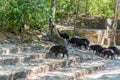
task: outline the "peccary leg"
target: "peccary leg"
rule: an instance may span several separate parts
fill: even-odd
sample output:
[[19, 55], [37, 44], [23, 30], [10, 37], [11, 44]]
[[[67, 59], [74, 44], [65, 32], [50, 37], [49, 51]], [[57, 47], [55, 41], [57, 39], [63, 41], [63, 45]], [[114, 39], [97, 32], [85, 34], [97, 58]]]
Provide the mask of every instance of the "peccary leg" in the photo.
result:
[[69, 57], [68, 53], [66, 53], [67, 59], [69, 59]]
[[59, 53], [55, 53], [55, 58], [57, 58], [58, 54]]
[[115, 59], [115, 55], [111, 55], [111, 59]]

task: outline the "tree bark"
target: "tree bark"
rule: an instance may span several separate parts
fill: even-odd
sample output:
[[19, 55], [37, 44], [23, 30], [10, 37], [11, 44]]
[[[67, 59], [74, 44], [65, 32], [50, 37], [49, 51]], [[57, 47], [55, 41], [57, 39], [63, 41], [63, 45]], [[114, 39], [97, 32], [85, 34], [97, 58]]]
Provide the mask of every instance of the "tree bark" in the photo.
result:
[[51, 18], [49, 20], [49, 38], [51, 41], [54, 35], [54, 32], [53, 31], [55, 27], [55, 18], [56, 6], [56, 0], [51, 0]]
[[54, 35], [53, 36], [53, 32], [55, 25], [53, 23], [51, 17], [49, 20], [49, 39], [52, 40], [52, 39]]
[[101, 40], [97, 40], [101, 42], [99, 43], [102, 45], [104, 45], [105, 41], [106, 38], [107, 44], [105, 45], [110, 45], [110, 41], [109, 32], [112, 25], [112, 19], [107, 19], [106, 22], [105, 27], [106, 25], [106, 30], [104, 31], [100, 31], [102, 32], [98, 34], [102, 36], [98, 38]]
[[88, 17], [89, 13], [89, 0], [86, 0], [86, 5], [85, 12], [85, 16]]
[[116, 46], [116, 31], [117, 27], [118, 15], [118, 5], [120, 1], [120, 0], [117, 0], [116, 3], [115, 11], [113, 24], [112, 28], [111, 33], [110, 46]]
[[74, 23], [74, 34], [72, 35], [76, 36], [76, 26], [78, 25], [76, 25], [78, 17], [79, 8], [80, 4], [80, 0], [77, 0], [78, 4], [76, 6], [75, 16]]

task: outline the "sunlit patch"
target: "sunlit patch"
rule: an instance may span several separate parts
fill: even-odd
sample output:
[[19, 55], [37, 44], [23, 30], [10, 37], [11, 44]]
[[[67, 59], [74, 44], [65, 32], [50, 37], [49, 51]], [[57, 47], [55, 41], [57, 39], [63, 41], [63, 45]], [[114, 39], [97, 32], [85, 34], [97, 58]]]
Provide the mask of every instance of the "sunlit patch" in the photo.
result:
[[3, 55], [9, 55], [10, 53], [10, 49], [4, 48], [3, 51]]
[[117, 58], [120, 60], [120, 57]]
[[[97, 73], [86, 75], [80, 78], [80, 80], [120, 80], [120, 60], [118, 59], [113, 60], [107, 59], [108, 60], [103, 60], [99, 62], [100, 61], [96, 62], [96, 64], [100, 64], [98, 63], [103, 62], [105, 63], [105, 68], [102, 70], [97, 72]], [[85, 62], [81, 65], [83, 66], [88, 63]], [[90, 66], [95, 64], [95, 63], [91, 63], [91, 65]]]

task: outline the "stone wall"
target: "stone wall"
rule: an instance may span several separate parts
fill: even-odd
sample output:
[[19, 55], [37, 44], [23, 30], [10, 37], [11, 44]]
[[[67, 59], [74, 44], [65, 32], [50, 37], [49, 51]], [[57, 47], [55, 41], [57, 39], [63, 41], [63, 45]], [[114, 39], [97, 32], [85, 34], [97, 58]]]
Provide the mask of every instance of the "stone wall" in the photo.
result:
[[[81, 16], [82, 17], [79, 17], [76, 24], [77, 24], [77, 28], [86, 29], [86, 28], [89, 29], [105, 29], [106, 27], [106, 22], [108, 25], [107, 20], [109, 20], [105, 18], [99, 17], [91, 17], [89, 18]], [[120, 20], [118, 20], [117, 29], [120, 29]], [[112, 20], [113, 19], [108, 19], [111, 20], [111, 23], [109, 24], [112, 24]]]
[[82, 28], [93, 29], [99, 29], [97, 28], [101, 29], [105, 29], [105, 24], [106, 20], [105, 19], [97, 18], [99, 19], [93, 18], [89, 18], [91, 19], [85, 18], [80, 18], [77, 22], [77, 28], [81, 28], [84, 29]]

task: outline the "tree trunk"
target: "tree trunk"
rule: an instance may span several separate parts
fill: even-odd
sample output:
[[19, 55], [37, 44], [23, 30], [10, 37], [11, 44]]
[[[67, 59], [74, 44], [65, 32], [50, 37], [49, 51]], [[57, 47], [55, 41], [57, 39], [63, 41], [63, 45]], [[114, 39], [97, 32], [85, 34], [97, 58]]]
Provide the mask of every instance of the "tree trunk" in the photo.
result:
[[[69, 10], [68, 14], [67, 25], [70, 25], [71, 21], [72, 17], [73, 18], [74, 15], [71, 10], [70, 12]], [[74, 0], [70, 0], [70, 8], [68, 9], [73, 10], [73, 4]]]
[[116, 31], [117, 27], [118, 15], [118, 4], [120, 0], [117, 0], [116, 3], [115, 11], [113, 24], [112, 28], [111, 33], [110, 46], [116, 46]]
[[89, 0], [86, 0], [86, 5], [85, 12], [85, 16], [88, 17], [89, 13]]
[[104, 45], [105, 39], [107, 35], [107, 30], [105, 30], [102, 36], [101, 41], [101, 45]]
[[56, 3], [56, 0], [51, 0], [51, 18], [49, 20], [49, 38], [51, 41], [54, 35], [54, 32], [53, 32], [55, 25], [55, 18], [56, 6], [55, 7]]
[[105, 45], [110, 45], [110, 39], [109, 34], [110, 28], [112, 25], [112, 19], [108, 19], [107, 18], [106, 23], [105, 27], [106, 25], [106, 30], [104, 31], [100, 31], [102, 32], [98, 34], [102, 36], [97, 37], [101, 40], [98, 40], [102, 46], [103, 44], [104, 46], [105, 41], [106, 38], [106, 44]]
[[53, 23], [51, 17], [49, 20], [49, 34], [48, 32], [49, 36], [49, 39], [52, 40], [53, 36], [53, 32], [55, 25]]
[[74, 37], [76, 34], [76, 26], [78, 25], [76, 25], [78, 17], [79, 8], [80, 4], [80, 0], [76, 1], [79, 3], [76, 5], [75, 17], [74, 22]]

